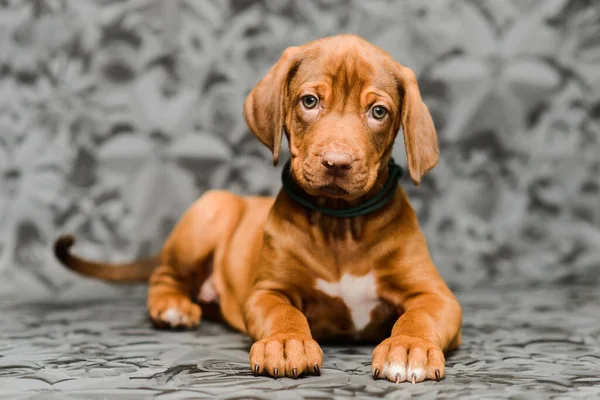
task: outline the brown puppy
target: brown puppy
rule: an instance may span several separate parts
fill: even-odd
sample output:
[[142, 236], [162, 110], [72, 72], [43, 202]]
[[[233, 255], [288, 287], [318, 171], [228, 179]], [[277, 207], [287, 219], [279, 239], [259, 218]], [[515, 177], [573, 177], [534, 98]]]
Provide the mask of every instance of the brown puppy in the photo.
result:
[[[250, 335], [255, 341], [250, 352], [250, 365], [255, 374], [294, 377], [304, 373], [320, 372], [323, 353], [315, 340], [340, 339], [382, 341], [373, 351], [372, 374], [395, 382], [439, 379], [444, 376], [444, 353], [460, 344], [461, 308], [433, 265], [416, 217], [402, 188], [393, 189], [391, 200], [375, 211], [362, 216], [339, 217], [302, 207], [284, 190], [275, 198], [242, 197], [223, 191], [207, 192], [188, 209], [169, 236], [157, 266], [136, 263], [112, 266], [79, 259], [68, 252], [73, 240], [66, 237], [56, 241], [56, 254], [65, 265], [78, 272], [112, 281], [134, 281], [149, 277], [148, 312], [159, 327], [198, 326], [204, 304], [219, 302], [221, 316], [229, 325]], [[354, 35], [341, 35], [290, 48], [249, 94], [243, 112], [251, 131], [272, 151], [277, 164], [283, 133], [288, 137], [291, 155], [290, 173], [305, 199], [327, 209], [342, 209], [361, 204], [380, 193], [388, 178], [388, 165], [395, 136], [402, 126], [410, 175], [415, 185], [438, 161], [437, 139], [433, 121], [421, 98], [414, 72], [394, 61], [387, 53]]]

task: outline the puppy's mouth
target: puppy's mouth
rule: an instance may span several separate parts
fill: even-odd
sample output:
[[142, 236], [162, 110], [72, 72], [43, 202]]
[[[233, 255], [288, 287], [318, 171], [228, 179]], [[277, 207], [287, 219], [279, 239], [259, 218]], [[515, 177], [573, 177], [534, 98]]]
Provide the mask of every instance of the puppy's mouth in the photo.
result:
[[313, 196], [325, 196], [325, 197], [341, 199], [350, 201], [365, 194], [368, 190], [368, 183], [367, 179], [359, 179], [352, 182], [347, 177], [341, 178], [328, 176], [311, 177], [307, 176], [307, 174], [303, 174], [301, 178], [297, 180], [300, 186], [309, 194]]
[[350, 193], [349, 192], [338, 185], [334, 183], [331, 183], [324, 185], [317, 188], [318, 191], [326, 195], [335, 196], [346, 196]]
[[375, 178], [367, 166], [356, 168], [354, 171], [343, 176], [336, 176], [326, 173], [320, 166], [314, 167], [317, 163], [312, 160], [302, 159], [298, 157], [291, 162], [290, 172], [299, 187], [311, 196], [333, 198], [350, 201], [366, 194], [374, 184]]

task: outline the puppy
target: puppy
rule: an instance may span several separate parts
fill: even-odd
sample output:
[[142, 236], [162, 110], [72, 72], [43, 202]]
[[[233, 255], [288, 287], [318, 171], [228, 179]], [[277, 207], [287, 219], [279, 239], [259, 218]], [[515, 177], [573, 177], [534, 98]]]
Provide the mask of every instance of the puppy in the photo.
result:
[[73, 237], [60, 237], [55, 244], [55, 253], [64, 265], [79, 273], [109, 281], [128, 282], [149, 279], [148, 312], [157, 327], [196, 327], [209, 306], [217, 303], [221, 319], [230, 326], [249, 335], [255, 341], [250, 352], [250, 367], [255, 374], [296, 378], [303, 374], [320, 374], [323, 353], [317, 341], [348, 340], [377, 342], [372, 359], [372, 376], [396, 382], [443, 378], [446, 352], [460, 345], [461, 307], [434, 267], [416, 216], [398, 181], [402, 169], [391, 160], [392, 146], [397, 134], [402, 127], [410, 177], [416, 185], [438, 162], [437, 134], [430, 113], [422, 100], [415, 74], [377, 47], [352, 34], [319, 39], [302, 46], [288, 48], [246, 98], [243, 114], [252, 133], [272, 151], [275, 165], [279, 160], [282, 136], [287, 135], [291, 157], [282, 173], [283, 188], [275, 198], [238, 196], [224, 191], [209, 191], [191, 205], [173, 229], [157, 261], [110, 265], [84, 260], [70, 253]]

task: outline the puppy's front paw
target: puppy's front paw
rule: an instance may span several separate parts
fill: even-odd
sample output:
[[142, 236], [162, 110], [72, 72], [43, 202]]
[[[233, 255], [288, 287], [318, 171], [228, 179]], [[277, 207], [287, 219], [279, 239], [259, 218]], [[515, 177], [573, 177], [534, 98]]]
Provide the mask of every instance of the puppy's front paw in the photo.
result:
[[322, 351], [318, 343], [311, 338], [290, 334], [280, 334], [263, 339], [254, 343], [250, 352], [250, 365], [255, 375], [264, 374], [269, 375], [275, 378], [286, 376], [296, 379], [300, 375], [311, 373], [320, 374], [322, 362]]
[[372, 371], [374, 379], [385, 378], [392, 382], [398, 382], [409, 381], [413, 383], [421, 382], [427, 379], [432, 380], [440, 380], [444, 375], [445, 358], [443, 352], [438, 346], [431, 342], [426, 340], [407, 336], [395, 336], [385, 340], [374, 349], [372, 361]]
[[150, 317], [156, 326], [160, 328], [194, 328], [199, 325], [201, 316], [201, 310], [200, 306], [192, 302], [186, 295], [172, 294], [152, 295], [148, 300], [148, 310]]

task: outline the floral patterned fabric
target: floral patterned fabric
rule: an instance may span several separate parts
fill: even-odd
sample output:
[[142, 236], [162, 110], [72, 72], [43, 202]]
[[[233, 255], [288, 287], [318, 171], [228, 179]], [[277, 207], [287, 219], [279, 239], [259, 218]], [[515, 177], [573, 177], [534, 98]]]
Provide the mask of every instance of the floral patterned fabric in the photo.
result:
[[248, 360], [249, 338], [214, 323], [204, 322], [196, 332], [154, 331], [145, 317], [143, 296], [132, 296], [125, 300], [83, 301], [55, 303], [42, 302], [16, 305], [9, 303], [0, 304], [0, 398], [37, 400], [90, 399], [340, 399], [406, 399], [411, 397], [435, 399], [596, 399], [600, 397], [600, 326], [597, 322], [599, 293], [595, 287], [563, 286], [536, 290], [473, 290], [458, 296], [465, 310], [463, 345], [447, 358], [446, 378], [439, 382], [393, 384], [383, 380], [373, 381], [370, 375], [371, 352], [375, 346], [324, 346], [324, 362], [321, 376], [290, 379], [255, 378], [251, 373]]
[[[116, 261], [156, 252], [182, 211], [208, 188], [223, 188], [245, 194], [273, 194], [280, 188], [279, 167], [273, 169], [268, 151], [249, 132], [241, 114], [244, 97], [286, 47], [340, 32], [354, 32], [379, 45], [418, 74], [424, 98], [440, 132], [441, 162], [418, 189], [403, 179], [418, 213], [437, 267], [453, 288], [468, 288], [483, 284], [545, 283], [596, 279], [600, 263], [600, 7], [592, 0], [368, 0], [4, 0], [0, 2], [0, 292], [42, 297], [107, 290], [102, 286], [79, 278], [61, 268], [50, 252], [54, 237], [67, 231], [79, 237], [77, 252], [87, 257]], [[406, 161], [401, 138], [394, 149], [397, 160]]]
[[[386, 398], [600, 398], [600, 356], [597, 288], [577, 284], [599, 282], [600, 255], [600, 5], [591, 0], [0, 0], [0, 300], [0, 395], [1, 399], [259, 398], [263, 399]], [[324, 375], [297, 380], [253, 378], [248, 368], [248, 338], [207, 321], [195, 332], [153, 331], [145, 317], [143, 288], [115, 287], [76, 276], [57, 264], [50, 247], [56, 235], [69, 232], [78, 236], [77, 253], [90, 258], [118, 261], [156, 252], [184, 209], [208, 188], [224, 188], [242, 194], [274, 194], [280, 187], [280, 166], [273, 169], [269, 152], [248, 132], [241, 113], [245, 95], [287, 47], [341, 32], [354, 32], [379, 45], [417, 73], [422, 93], [438, 127], [442, 159], [418, 189], [403, 178], [438, 268], [464, 306], [464, 345], [448, 358], [447, 379], [416, 385], [373, 382], [369, 376], [371, 347], [325, 347]], [[400, 136], [393, 155], [405, 165], [404, 147]]]

